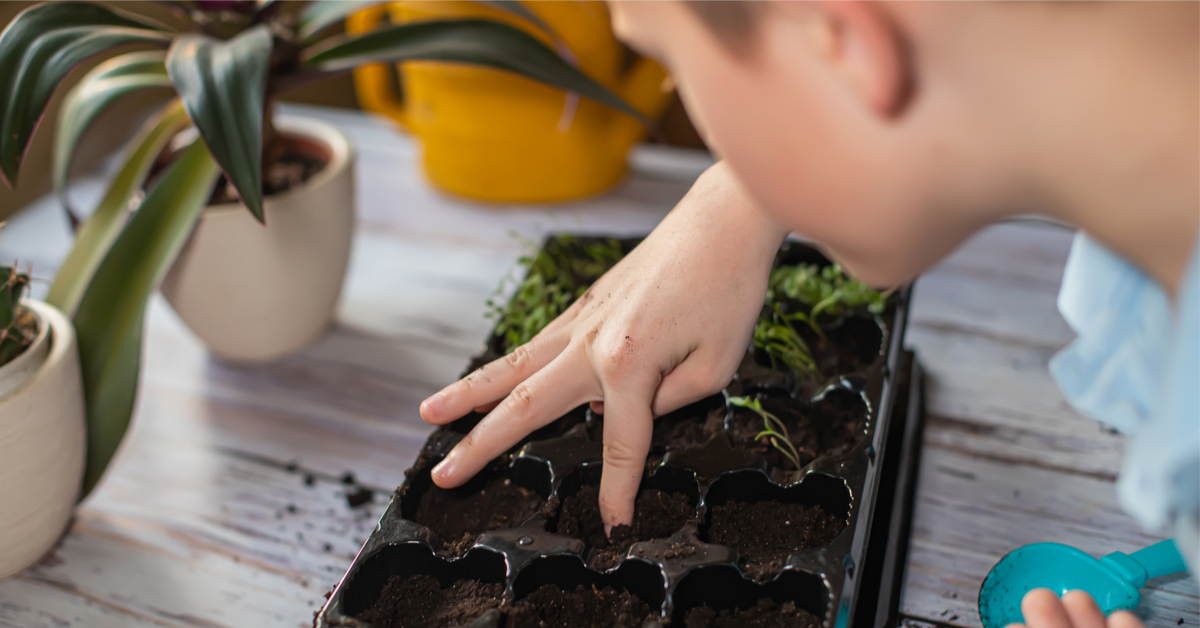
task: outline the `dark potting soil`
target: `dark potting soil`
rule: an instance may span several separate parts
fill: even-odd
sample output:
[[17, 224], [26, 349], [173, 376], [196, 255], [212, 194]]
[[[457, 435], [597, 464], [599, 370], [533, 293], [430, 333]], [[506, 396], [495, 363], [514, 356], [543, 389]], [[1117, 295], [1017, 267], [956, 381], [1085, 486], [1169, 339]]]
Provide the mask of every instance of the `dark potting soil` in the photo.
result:
[[[324, 169], [328, 163], [328, 160], [289, 144], [285, 144], [283, 156], [269, 165], [263, 175], [263, 195], [268, 196], [281, 193], [306, 181]], [[213, 191], [208, 204], [235, 203], [239, 200], [235, 189], [229, 183], [226, 177], [222, 175]]]
[[459, 580], [444, 590], [437, 579], [427, 575], [418, 575], [408, 577], [390, 576], [377, 601], [355, 617], [377, 628], [443, 628], [468, 624], [484, 612], [501, 604], [504, 584], [487, 584], [472, 580]]
[[544, 503], [543, 499], [535, 493], [502, 477], [488, 479], [478, 478], [456, 489], [442, 489], [434, 484], [422, 495], [413, 520], [433, 530], [447, 545], [443, 548], [455, 556], [469, 549], [477, 535], [484, 531], [514, 527], [521, 524], [537, 513]]
[[713, 507], [706, 542], [733, 547], [747, 563], [745, 573], [756, 578], [777, 571], [786, 557], [798, 551], [827, 546], [846, 528], [847, 522], [826, 513], [819, 505], [787, 504], [776, 501], [745, 503], [732, 501]]
[[[725, 415], [725, 409], [723, 404], [719, 407], [706, 410], [701, 407], [690, 406], [655, 419], [648, 462], [652, 468], [668, 453], [681, 451], [705, 444], [722, 431]], [[603, 415], [598, 415], [589, 430], [589, 436], [593, 441], [602, 442], [604, 422]]]
[[678, 417], [664, 417], [655, 422], [651, 445], [651, 455], [664, 455], [668, 452], [702, 444], [710, 439], [723, 428], [725, 410], [723, 407], [704, 414]]
[[818, 628], [821, 624], [821, 620], [811, 613], [801, 608], [796, 607], [794, 603], [789, 601], [778, 605], [770, 598], [762, 598], [751, 608], [744, 610], [735, 608], [718, 611], [706, 606], [694, 608], [687, 613], [684, 620], [684, 628]]
[[874, 361], [879, 349], [876, 341], [874, 348], [867, 346], [871, 343], [866, 339], [861, 339], [852, 334], [842, 334], [837, 338], [822, 338], [810, 329], [800, 329], [801, 335], [810, 348], [818, 369], [823, 374], [830, 377], [866, 370]]
[[[787, 428], [788, 436], [800, 457], [799, 461], [801, 468], [819, 457], [845, 453], [858, 444], [864, 434], [864, 419], [862, 407], [847, 403], [829, 402], [803, 405], [786, 398], [769, 398], [762, 401], [762, 408], [780, 419]], [[736, 408], [730, 431], [730, 439], [735, 446], [749, 450], [762, 456], [775, 468], [791, 471], [799, 470], [784, 453], [765, 439], [756, 438], [764, 430], [764, 420], [756, 413], [746, 408]]]
[[514, 603], [508, 613], [506, 628], [638, 628], [651, 614], [649, 607], [640, 599], [626, 591], [619, 591], [610, 587], [598, 588], [579, 585], [574, 591], [566, 592], [551, 584], [546, 584]]
[[560, 516], [554, 532], [582, 540], [593, 550], [592, 566], [597, 569], [606, 569], [617, 564], [631, 545], [638, 542], [669, 537], [683, 527], [695, 515], [686, 495], [668, 493], [655, 489], [646, 489], [640, 492], [635, 503], [633, 526], [621, 525], [613, 528], [610, 536], [606, 536], [598, 502], [598, 486], [585, 486], [576, 494], [563, 500]]

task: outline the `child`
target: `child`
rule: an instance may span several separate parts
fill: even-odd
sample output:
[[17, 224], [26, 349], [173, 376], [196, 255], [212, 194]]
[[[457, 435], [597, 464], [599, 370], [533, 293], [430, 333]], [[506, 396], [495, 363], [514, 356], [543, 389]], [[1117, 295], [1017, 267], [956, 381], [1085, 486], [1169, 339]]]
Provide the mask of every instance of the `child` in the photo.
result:
[[[1134, 432], [1119, 486], [1123, 504], [1148, 525], [1174, 525], [1180, 549], [1196, 569], [1200, 476], [1200, 360], [1197, 241], [1200, 227], [1200, 15], [1196, 3], [1038, 3], [694, 2], [612, 2], [614, 28], [630, 45], [668, 65], [694, 118], [723, 160], [708, 171], [654, 232], [533, 341], [424, 401], [420, 413], [429, 423], [444, 424], [478, 407], [492, 411], [432, 473], [439, 486], [458, 486], [529, 432], [587, 401], [606, 413], [601, 507], [606, 525], [630, 522], [655, 417], [709, 395], [727, 385], [744, 353], [765, 292], [769, 263], [786, 234], [794, 230], [819, 242], [856, 277], [875, 286], [910, 281], [984, 226], [1015, 213], [1039, 212], [1080, 228], [1060, 297], [1060, 309], [1080, 337], [1051, 363], [1069, 401], [1101, 421]], [[1025, 598], [1026, 620], [1034, 628], [1100, 628], [1106, 621], [1086, 593], [1058, 598], [1044, 589]], [[1139, 624], [1126, 612], [1107, 620], [1112, 628]]]

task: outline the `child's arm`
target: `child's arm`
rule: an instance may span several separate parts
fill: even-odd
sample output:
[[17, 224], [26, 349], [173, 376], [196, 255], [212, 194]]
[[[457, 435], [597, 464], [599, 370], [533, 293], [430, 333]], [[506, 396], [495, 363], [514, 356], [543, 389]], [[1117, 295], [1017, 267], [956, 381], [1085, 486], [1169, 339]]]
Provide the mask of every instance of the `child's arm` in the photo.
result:
[[441, 487], [459, 486], [523, 437], [583, 403], [603, 402], [605, 412], [603, 473], [600, 490], [601, 513], [607, 526], [632, 523], [634, 501], [649, 449], [653, 418], [717, 392], [729, 382], [743, 357], [764, 298], [771, 260], [788, 232], [751, 203], [730, 171], [722, 163], [710, 168], [652, 234], [528, 344], [487, 365], [421, 403], [421, 418], [436, 425], [448, 423], [477, 408], [495, 407], [433, 471], [433, 480]]

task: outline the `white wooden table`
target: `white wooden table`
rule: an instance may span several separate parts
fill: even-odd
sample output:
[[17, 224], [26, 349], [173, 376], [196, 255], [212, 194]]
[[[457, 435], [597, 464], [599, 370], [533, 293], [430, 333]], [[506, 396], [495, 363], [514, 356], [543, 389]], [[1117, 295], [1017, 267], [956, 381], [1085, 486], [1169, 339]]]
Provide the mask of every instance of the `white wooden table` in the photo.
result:
[[[84, 503], [63, 542], [42, 563], [0, 585], [0, 627], [304, 627], [351, 561], [430, 430], [417, 415], [418, 401], [452, 380], [480, 347], [491, 325], [482, 316], [485, 301], [522, 251], [512, 233], [531, 239], [558, 230], [645, 234], [677, 202], [706, 161], [684, 154], [639, 153], [635, 174], [604, 198], [555, 208], [492, 208], [439, 195], [420, 179], [413, 143], [384, 122], [362, 114], [292, 107], [328, 119], [346, 129], [359, 153], [357, 239], [337, 325], [328, 336], [295, 357], [259, 367], [233, 366], [214, 360], [158, 297], [151, 303], [139, 407], [124, 448], [99, 490]], [[1053, 306], [1071, 234], [1039, 225], [1002, 225], [985, 231], [919, 282], [908, 337], [929, 372], [929, 412], [912, 545], [902, 609], [911, 624], [979, 626], [975, 594], [983, 574], [1006, 550], [1031, 541], [1063, 541], [1095, 554], [1135, 548], [1158, 540], [1117, 508], [1114, 487], [1123, 441], [1069, 410], [1046, 373], [1047, 360], [1071, 335]], [[48, 280], [68, 247], [67, 227], [53, 202], [47, 199], [12, 221], [0, 238], [0, 258], [32, 265], [35, 276]], [[1154, 581], [1142, 611], [1151, 627], [1197, 626], [1197, 581], [1183, 577]], [[376, 492], [372, 503], [352, 510], [346, 502], [345, 472]], [[94, 201], [100, 183], [93, 178], [77, 185], [80, 204]]]

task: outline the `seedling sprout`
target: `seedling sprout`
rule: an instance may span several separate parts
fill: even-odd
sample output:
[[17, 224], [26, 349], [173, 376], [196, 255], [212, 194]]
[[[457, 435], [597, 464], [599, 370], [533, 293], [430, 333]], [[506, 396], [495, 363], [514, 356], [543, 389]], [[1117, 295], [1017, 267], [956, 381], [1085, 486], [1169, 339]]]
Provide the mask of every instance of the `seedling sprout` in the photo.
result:
[[797, 470], [801, 468], [799, 452], [790, 440], [787, 428], [781, 420], [773, 414], [763, 409], [760, 400], [756, 398], [740, 397], [729, 397], [729, 402], [733, 405], [751, 410], [762, 418], [764, 425], [764, 429], [756, 435], [755, 440], [764, 440], [781, 452], [787, 458], [791, 461]]
[[[518, 283], [512, 298], [506, 305], [499, 301], [499, 296], [513, 279], [507, 276], [497, 291], [497, 296], [486, 302], [490, 310], [485, 316], [497, 319], [495, 333], [502, 337], [505, 354], [530, 341], [547, 325], [561, 314], [597, 280], [624, 256], [620, 241], [611, 238], [582, 243], [574, 236], [563, 235], [547, 240], [544, 249], [521, 257], [518, 262], [526, 268], [525, 278]], [[531, 252], [537, 248], [531, 242], [522, 241]]]
[[815, 321], [819, 315], [839, 316], [855, 309], [864, 308], [874, 314], [880, 314], [887, 308], [887, 301], [893, 290], [877, 291], [848, 276], [838, 264], [831, 264], [822, 268], [814, 264], [800, 264], [792, 266], [783, 266], [771, 271], [768, 285], [767, 304], [776, 303], [785, 298], [805, 304], [811, 308], [807, 315], [809, 319]]
[[784, 313], [780, 305], [775, 303], [770, 318], [761, 318], [753, 330], [752, 341], [755, 346], [763, 350], [769, 356], [773, 368], [780, 362], [787, 366], [798, 379], [816, 380], [822, 375], [807, 344], [793, 326], [792, 321], [810, 321], [804, 314], [789, 315]]

